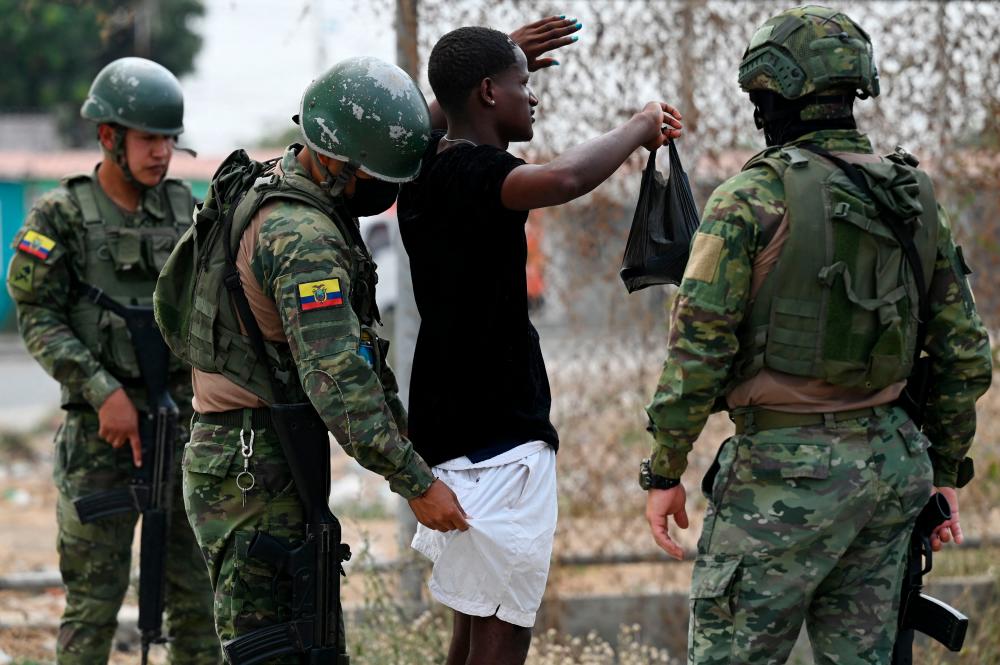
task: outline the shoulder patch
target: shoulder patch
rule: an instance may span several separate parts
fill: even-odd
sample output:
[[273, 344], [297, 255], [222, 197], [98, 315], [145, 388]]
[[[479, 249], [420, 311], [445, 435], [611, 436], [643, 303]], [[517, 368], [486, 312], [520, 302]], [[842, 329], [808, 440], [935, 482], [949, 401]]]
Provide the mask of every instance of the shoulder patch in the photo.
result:
[[33, 292], [33, 282], [35, 263], [30, 261], [12, 262], [9, 278], [9, 285], [29, 293]]
[[18, 244], [17, 249], [23, 252], [42, 260], [46, 260], [56, 244], [52, 239], [34, 230], [28, 230], [24, 235]]
[[299, 305], [302, 312], [332, 307], [339, 307], [344, 305], [344, 300], [339, 278], [334, 278], [298, 284]]
[[724, 241], [722, 237], [699, 232], [695, 236], [686, 268], [683, 278], [701, 281], [712, 284], [716, 279]]

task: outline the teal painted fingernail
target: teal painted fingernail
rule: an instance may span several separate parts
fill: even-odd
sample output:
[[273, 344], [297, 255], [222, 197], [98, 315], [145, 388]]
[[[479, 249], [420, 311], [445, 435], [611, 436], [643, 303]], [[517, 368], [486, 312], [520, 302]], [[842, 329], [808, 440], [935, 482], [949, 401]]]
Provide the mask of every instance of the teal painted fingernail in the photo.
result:
[[578, 20], [575, 18], [570, 18], [569, 21], [574, 23]]
[[553, 61], [553, 63], [556, 67], [557, 66], [560, 64], [558, 61]]
[[584, 26], [583, 25], [582, 23], [576, 23], [576, 25], [574, 26], [576, 29], [580, 29]]
[[559, 15], [559, 17], [557, 18], [564, 19], [567, 17], [565, 15]]
[[574, 42], [578, 41], [579, 37], [577, 35], [573, 35], [571, 39]]

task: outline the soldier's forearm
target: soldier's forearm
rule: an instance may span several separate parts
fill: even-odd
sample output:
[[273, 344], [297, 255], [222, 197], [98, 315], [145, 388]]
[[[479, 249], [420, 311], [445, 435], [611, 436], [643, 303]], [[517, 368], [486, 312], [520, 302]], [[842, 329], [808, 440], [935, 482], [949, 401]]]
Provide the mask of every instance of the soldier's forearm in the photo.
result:
[[26, 348], [50, 376], [73, 393], [81, 393], [96, 410], [110, 394], [122, 386], [120, 382], [101, 366], [87, 347], [77, 338], [72, 329], [53, 312], [36, 305], [21, 303], [18, 307], [18, 323]]
[[322, 370], [315, 368], [301, 373], [303, 388], [340, 445], [363, 466], [387, 479], [392, 490], [406, 499], [423, 494], [433, 481], [433, 476], [424, 460], [414, 451], [412, 445], [399, 430], [380, 382], [367, 364], [354, 353], [343, 353], [324, 359]]

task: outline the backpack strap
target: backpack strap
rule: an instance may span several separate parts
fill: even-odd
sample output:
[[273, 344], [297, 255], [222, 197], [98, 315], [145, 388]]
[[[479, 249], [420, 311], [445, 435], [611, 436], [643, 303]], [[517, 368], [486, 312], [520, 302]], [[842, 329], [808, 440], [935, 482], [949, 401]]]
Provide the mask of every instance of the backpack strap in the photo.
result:
[[[234, 215], [238, 208], [242, 208], [239, 201], [229, 206], [224, 217], [219, 240], [224, 245], [225, 261], [223, 283], [236, 307], [238, 315], [247, 333], [259, 361], [267, 366], [267, 375], [275, 404], [286, 402], [284, 388], [278, 376], [279, 368], [270, 362], [263, 334], [251, 308], [236, 265], [235, 252], [232, 239]], [[251, 204], [249, 213], [243, 216], [240, 231], [240, 236], [263, 202], [264, 196], [257, 195], [256, 200]], [[248, 191], [252, 196], [256, 191], [256, 185]]]
[[65, 186], [80, 208], [85, 226], [103, 225], [104, 221], [100, 213], [94, 188], [93, 176], [87, 174], [79, 174], [65, 179]]
[[189, 187], [182, 181], [171, 178], [164, 181], [164, 190], [174, 225], [182, 233], [192, 222], [192, 214], [194, 207], [194, 200]]

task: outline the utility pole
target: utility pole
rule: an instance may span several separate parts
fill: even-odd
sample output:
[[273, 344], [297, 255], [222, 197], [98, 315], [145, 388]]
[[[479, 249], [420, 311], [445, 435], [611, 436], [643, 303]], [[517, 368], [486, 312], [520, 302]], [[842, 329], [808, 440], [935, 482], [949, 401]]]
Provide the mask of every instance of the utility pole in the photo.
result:
[[152, 53], [152, 31], [154, 20], [158, 18], [159, 0], [141, 0], [134, 10], [133, 24], [134, 30], [134, 48], [135, 54], [141, 57], [150, 58]]
[[[391, 342], [394, 350], [393, 368], [399, 387], [399, 395], [407, 409], [413, 356], [420, 319], [415, 305], [407, 253], [402, 243], [398, 224], [392, 228], [393, 248], [397, 256], [398, 292]], [[409, 547], [418, 524], [406, 501], [400, 498], [397, 507], [397, 542], [399, 549], [399, 560], [403, 563], [400, 572], [400, 593], [404, 606], [415, 608], [421, 605], [423, 580], [422, 567]], [[418, 50], [418, 0], [396, 0], [396, 64], [418, 82], [420, 72]]]

